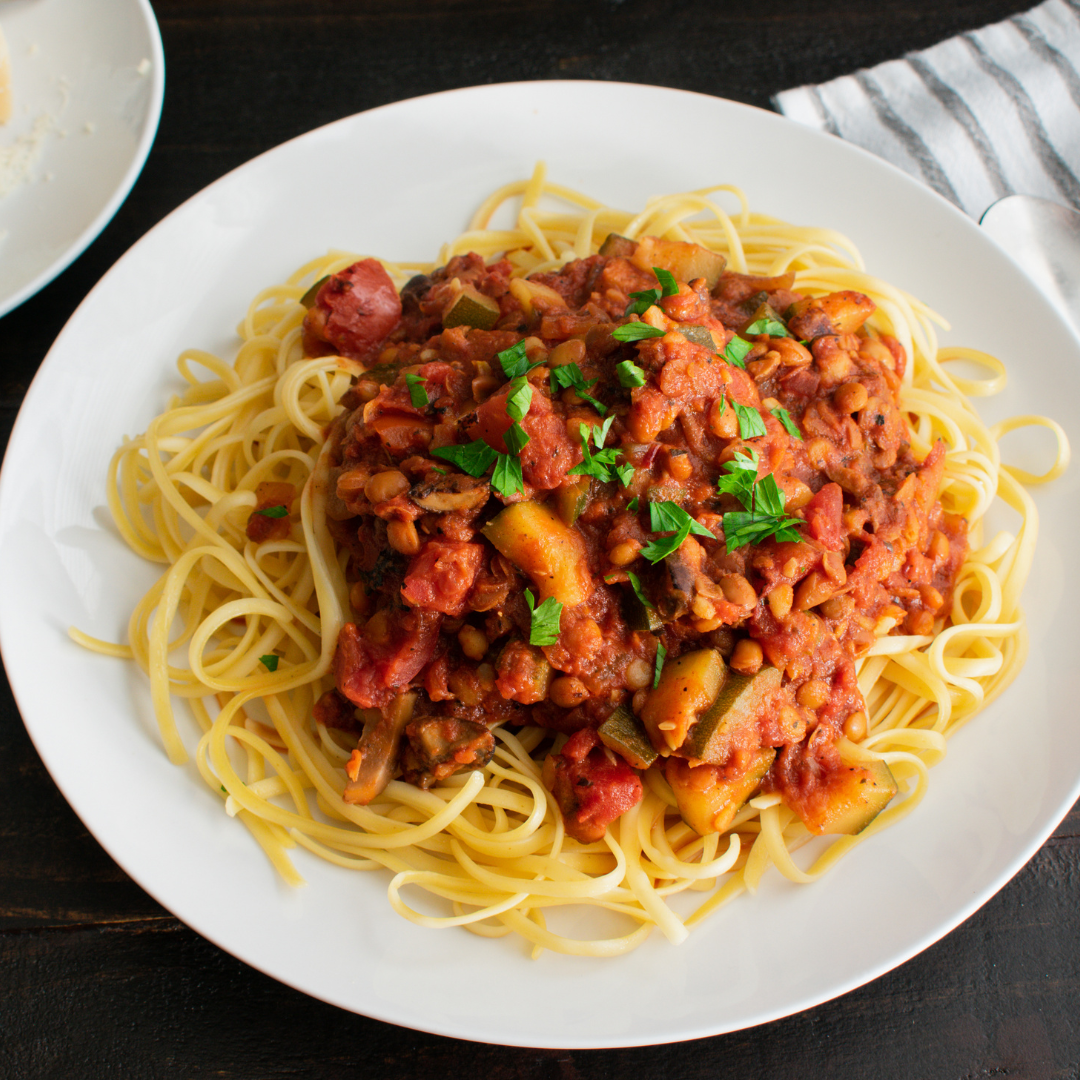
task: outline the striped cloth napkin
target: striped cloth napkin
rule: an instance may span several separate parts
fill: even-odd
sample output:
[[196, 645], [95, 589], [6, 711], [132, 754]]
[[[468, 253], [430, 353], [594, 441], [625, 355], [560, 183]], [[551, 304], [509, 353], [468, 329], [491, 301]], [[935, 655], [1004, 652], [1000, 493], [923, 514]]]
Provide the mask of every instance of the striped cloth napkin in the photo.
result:
[[789, 118], [856, 143], [919, 178], [977, 220], [992, 203], [1009, 194], [1037, 195], [1080, 210], [1080, 1], [1048, 0], [1024, 14], [950, 39], [931, 48], [823, 84], [784, 91], [773, 98], [773, 105]]

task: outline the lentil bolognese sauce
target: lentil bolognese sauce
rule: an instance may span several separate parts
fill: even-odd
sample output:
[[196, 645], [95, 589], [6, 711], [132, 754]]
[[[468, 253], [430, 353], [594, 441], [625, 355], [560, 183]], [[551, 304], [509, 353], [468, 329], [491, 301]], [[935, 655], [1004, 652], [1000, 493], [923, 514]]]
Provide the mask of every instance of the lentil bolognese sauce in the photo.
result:
[[[250, 829], [287, 880], [300, 880], [285, 850], [299, 844], [344, 867], [393, 869], [390, 903], [422, 926], [462, 925], [486, 937], [518, 931], [539, 949], [609, 956], [636, 946], [655, 924], [674, 942], [725, 899], [754, 888], [769, 864], [794, 881], [812, 881], [852, 845], [914, 808], [949, 734], [1012, 680], [1027, 643], [1017, 601], [1036, 541], [1035, 507], [1021, 485], [1059, 476], [1069, 451], [1058, 425], [1032, 416], [985, 428], [964, 396], [1004, 385], [1001, 362], [970, 350], [937, 350], [929, 310], [862, 271], [856, 251], [838, 234], [723, 211], [707, 191], [655, 200], [636, 217], [546, 183], [542, 171], [495, 194], [437, 267], [414, 272], [369, 258], [327, 256], [252, 303], [235, 365], [193, 351], [180, 358], [190, 391], [113, 460], [110, 503], [129, 544], [172, 565], [132, 617], [130, 647], [109, 646], [72, 631], [86, 645], [137, 659], [148, 671], [168, 753], [184, 761], [169, 694], [187, 699], [204, 733], [195, 758], [206, 782]], [[1058, 444], [1054, 466], [1038, 478], [1000, 464], [997, 439], [1029, 423], [1051, 428]], [[631, 917], [632, 932], [585, 942], [547, 928], [544, 911], [583, 902]], [[1020, 530], [983, 541], [981, 520], [996, 494], [1021, 514]], [[453, 915], [420, 913], [401, 894], [411, 884], [451, 903]], [[484, 231], [496, 205], [523, 196], [516, 230]], [[971, 359], [992, 374], [981, 382], [947, 374], [950, 360]], [[674, 913], [672, 894], [712, 890], [688, 918]], [[806, 869], [791, 852], [821, 835], [835, 837]], [[545, 190], [578, 205], [575, 214], [540, 209]], [[167, 655], [187, 640], [190, 669], [170, 666]], [[210, 368], [216, 380], [195, 380], [191, 363]]]

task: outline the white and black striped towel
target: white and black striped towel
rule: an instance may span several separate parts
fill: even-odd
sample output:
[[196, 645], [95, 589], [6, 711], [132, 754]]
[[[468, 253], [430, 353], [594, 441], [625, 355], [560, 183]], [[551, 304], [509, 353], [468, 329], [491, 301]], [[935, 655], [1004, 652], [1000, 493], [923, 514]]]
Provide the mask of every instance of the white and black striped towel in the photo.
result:
[[987, 207], [1006, 195], [1018, 193], [1039, 196], [1080, 209], [1080, 1], [1048, 0], [1027, 13], [948, 40], [929, 49], [821, 84], [780, 92], [772, 103], [789, 118], [847, 139], [875, 153], [922, 180], [978, 220]]

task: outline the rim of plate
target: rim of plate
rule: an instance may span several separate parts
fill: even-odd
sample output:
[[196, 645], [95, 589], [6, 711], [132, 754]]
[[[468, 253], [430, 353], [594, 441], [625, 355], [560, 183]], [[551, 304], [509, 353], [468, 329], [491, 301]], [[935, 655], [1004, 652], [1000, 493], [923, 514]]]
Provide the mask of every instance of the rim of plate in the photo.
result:
[[[116, 852], [111, 837], [99, 835], [87, 818], [94, 816], [76, 802], [60, 782], [23, 710], [22, 673], [16, 669], [9, 672], [9, 682], [33, 744], [68, 803], [106, 851], [137, 884], [181, 921], [226, 952], [268, 976], [321, 1001], [389, 1023], [452, 1038], [525, 1047], [588, 1049], [628, 1047], [678, 1042], [742, 1030], [791, 1016], [839, 997], [897, 968], [947, 935], [999, 892], [1034, 855], [1080, 796], [1080, 772], [1074, 778], [1067, 797], [986, 885], [934, 926], [885, 959], [829, 986], [826, 990], [810, 990], [784, 1004], [762, 1010], [751, 1019], [700, 1025], [667, 1034], [624, 1035], [541, 1042], [514, 1037], [480, 1021], [475, 1030], [463, 1032], [452, 1023], [438, 1023], [369, 1001], [363, 1009], [300, 978], [292, 978], [275, 970], [272, 962], [229, 943], [226, 934], [181, 913], [143, 882], [139, 864]], [[93, 305], [113, 274], [137, 255], [167, 223], [198, 201], [266, 159], [332, 128], [348, 125], [361, 116], [409, 108], [431, 99], [493, 93], [509, 89], [575, 87], [586, 93], [595, 88], [698, 98], [729, 108], [748, 111], [830, 142], [901, 178], [978, 232], [978, 226], [956, 207], [891, 164], [850, 143], [824, 133], [811, 131], [776, 113], [743, 103], [686, 90], [601, 80], [538, 80], [457, 88], [393, 102], [342, 118], [304, 133], [259, 154], [198, 191], [139, 238], [89, 292], [56, 339], [31, 384], [12, 431], [8, 450], [21, 444], [28, 407], [42, 391], [51, 356], [62, 347], [84, 309]], [[10, 451], [0, 468], [0, 524], [5, 522], [10, 483], [6, 483]], [[0, 654], [12, 633], [8, 605], [0, 601]], [[1053, 314], [1075, 341], [1077, 335], [1057, 311]]]

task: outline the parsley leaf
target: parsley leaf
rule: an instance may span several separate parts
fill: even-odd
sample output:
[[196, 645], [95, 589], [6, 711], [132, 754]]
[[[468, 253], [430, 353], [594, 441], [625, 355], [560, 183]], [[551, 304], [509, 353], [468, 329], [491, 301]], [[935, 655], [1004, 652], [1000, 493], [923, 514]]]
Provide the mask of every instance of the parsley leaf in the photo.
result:
[[753, 448], [747, 448], [748, 453], [736, 452], [735, 458], [725, 463], [724, 467], [728, 474], [717, 479], [718, 492], [734, 495], [746, 510], [753, 510], [754, 494], [758, 464], [758, 457]]
[[571, 363], [552, 368], [550, 374], [550, 389], [553, 397], [560, 389], [573, 389], [581, 398], [589, 403], [602, 415], [607, 412], [607, 407], [586, 392], [597, 380], [586, 381], [582, 372], [576, 363]]
[[653, 682], [652, 686], [655, 690], [659, 684], [663, 667], [666, 659], [667, 651], [663, 645], [658, 642], [656, 656]]
[[628, 487], [635, 473], [635, 469], [632, 464], [627, 463], [620, 466], [616, 466], [614, 471], [618, 476], [623, 488]]
[[529, 644], [537, 646], [553, 645], [558, 641], [561, 615], [563, 608], [563, 604], [551, 597], [536, 607], [535, 598], [530, 590], [525, 590], [526, 602], [531, 613]]
[[631, 513], [637, 513], [639, 508], [639, 498], [635, 495], [627, 504], [627, 510]]
[[529, 436], [516, 420], [507, 431], [503, 435], [504, 442], [508, 448], [510, 454], [517, 456], [530, 440]]
[[646, 376], [639, 366], [629, 360], [619, 363], [616, 367], [616, 373], [621, 387], [628, 388], [640, 387], [646, 385]]
[[648, 609], [654, 609], [655, 606], [644, 592], [642, 588], [640, 580], [637, 575], [630, 571], [625, 571], [627, 577], [638, 600]]
[[266, 667], [269, 672], [276, 672], [280, 658], [274, 654], [260, 656], [260, 662]]
[[745, 439], [766, 435], [767, 431], [763, 420], [757, 409], [732, 402], [738, 421], [740, 438]]
[[797, 426], [787, 410], [780, 406], [778, 406], [770, 410], [773, 416], [780, 421], [790, 436], [802, 441], [802, 436]]
[[786, 327], [777, 319], [767, 316], [756, 320], [744, 329], [742, 333], [749, 336], [766, 334], [772, 337], [791, 337]]
[[677, 281], [669, 271], [663, 268], [653, 266], [653, 271], [661, 285], [661, 289], [653, 289], [631, 292], [632, 301], [627, 307], [624, 314], [628, 316], [632, 314], [642, 315], [663, 297], [677, 295], [679, 290]]
[[642, 550], [642, 555], [654, 564], [664, 559], [677, 550], [691, 533], [716, 539], [714, 534], [694, 520], [688, 513], [673, 502], [649, 503], [650, 525], [652, 532], [665, 532], [674, 530], [674, 535], [650, 542]]
[[464, 472], [473, 477], [481, 477], [496, 461], [499, 455], [484, 440], [479, 439], [467, 444], [435, 448], [431, 450], [432, 455], [455, 465]]
[[723, 524], [728, 554], [741, 546], [759, 543], [773, 536], [779, 540], [797, 542], [803, 538], [796, 530], [797, 526], [802, 524], [801, 519], [764, 517], [748, 512], [735, 511], [724, 515]]
[[[621, 451], [616, 448], [603, 449], [603, 445], [615, 417], [609, 417], [601, 426], [591, 428], [584, 423], [579, 424], [579, 431], [582, 443], [583, 462], [571, 469], [568, 474], [594, 477], [603, 482], [610, 482], [612, 478], [612, 470]], [[589, 446], [590, 437], [598, 448], [596, 453], [592, 453]]]
[[496, 355], [506, 376], [511, 379], [525, 375], [532, 366], [527, 359], [525, 340], [523, 340]]
[[533, 394], [533, 388], [527, 381], [525, 375], [514, 376], [509, 385], [509, 390], [507, 398], [506, 410], [513, 420], [522, 421], [529, 410]]
[[632, 342], [650, 338], [663, 337], [666, 331], [641, 322], [623, 324], [617, 327], [612, 332], [612, 337], [621, 342]]
[[271, 518], [283, 518], [288, 516], [288, 509], [283, 505], [277, 505], [253, 511], [253, 513]]
[[433, 467], [432, 471], [437, 473], [441, 475], [447, 475], [447, 470], [440, 467]]
[[405, 375], [405, 379], [408, 387], [411, 403], [417, 409], [426, 407], [430, 403], [423, 377], [410, 373]]
[[745, 357], [753, 347], [749, 342], [736, 335], [726, 345], [723, 356], [726, 361], [740, 368], [745, 370]]
[[672, 273], [665, 269], [660, 267], [653, 266], [652, 269], [662, 287], [662, 297], [678, 295], [679, 289], [678, 283]]
[[491, 482], [493, 489], [505, 498], [517, 494], [524, 494], [524, 484], [521, 463], [519, 457], [499, 453], [497, 459]]

